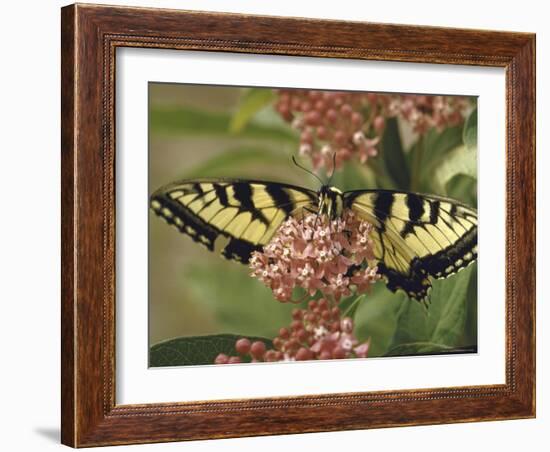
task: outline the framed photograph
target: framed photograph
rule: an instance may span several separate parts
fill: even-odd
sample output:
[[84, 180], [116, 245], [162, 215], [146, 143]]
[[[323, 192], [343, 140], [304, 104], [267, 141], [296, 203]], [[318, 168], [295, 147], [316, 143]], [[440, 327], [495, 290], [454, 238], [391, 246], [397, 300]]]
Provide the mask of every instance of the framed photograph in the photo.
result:
[[535, 38], [533, 34], [72, 4], [62, 9], [62, 443], [77, 447], [535, 417]]

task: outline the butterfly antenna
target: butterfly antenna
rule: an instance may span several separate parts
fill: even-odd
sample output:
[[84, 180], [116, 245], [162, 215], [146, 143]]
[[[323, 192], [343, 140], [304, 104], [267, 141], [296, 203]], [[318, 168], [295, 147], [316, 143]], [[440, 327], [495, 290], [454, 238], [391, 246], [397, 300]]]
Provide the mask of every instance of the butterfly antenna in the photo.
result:
[[321, 180], [319, 176], [306, 168], [300, 165], [296, 160], [294, 156], [292, 156], [292, 160], [295, 165], [299, 168], [303, 170], [309, 174], [315, 177], [321, 184], [322, 185], [324, 185], [323, 181]]
[[333, 177], [335, 173], [336, 167], [336, 152], [334, 152], [333, 155], [333, 163], [332, 170], [331, 174], [327, 183], [327, 185], [330, 185]]

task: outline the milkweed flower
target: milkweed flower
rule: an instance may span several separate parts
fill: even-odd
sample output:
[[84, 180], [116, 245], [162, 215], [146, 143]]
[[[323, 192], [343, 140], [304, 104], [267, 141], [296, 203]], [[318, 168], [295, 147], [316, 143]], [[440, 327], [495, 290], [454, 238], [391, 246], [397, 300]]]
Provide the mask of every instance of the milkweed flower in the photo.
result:
[[364, 164], [378, 154], [380, 141], [385, 130], [387, 118], [398, 117], [411, 125], [414, 132], [423, 134], [433, 127], [438, 129], [461, 124], [469, 110], [468, 98], [459, 96], [408, 95], [356, 92], [291, 89], [281, 89], [276, 91], [277, 97], [275, 108], [279, 115], [300, 133], [299, 152], [301, 156], [309, 158], [315, 170], [323, 168], [328, 172], [333, 171], [333, 163], [338, 169], [347, 160], [355, 159]]
[[328, 171], [332, 171], [333, 162], [338, 169], [344, 161], [357, 157], [361, 163], [366, 163], [370, 157], [376, 156], [378, 152], [377, 146], [384, 127], [384, 121], [376, 104], [371, 104], [371, 108], [367, 111], [369, 94], [352, 92], [287, 89], [277, 90], [278, 96], [275, 106], [276, 111], [300, 133], [299, 153], [310, 158], [315, 169], [324, 168]]
[[400, 117], [411, 124], [413, 131], [419, 134], [424, 134], [431, 128], [435, 128], [440, 131], [447, 127], [456, 126], [463, 122], [468, 110], [469, 103], [467, 97], [457, 96], [412, 95], [401, 95], [392, 98], [388, 107], [388, 115]]
[[257, 278], [273, 291], [275, 298], [282, 302], [291, 301], [294, 288], [301, 288], [310, 296], [314, 296], [318, 291], [325, 297], [330, 297], [338, 301], [344, 296], [349, 296], [354, 288], [356, 293], [363, 293], [369, 290], [372, 284], [380, 278], [376, 266], [371, 264], [374, 258], [373, 242], [370, 236], [374, 227], [371, 224], [361, 219], [352, 210], [346, 210], [341, 217], [331, 220], [325, 215], [308, 214], [302, 218], [289, 217], [279, 228], [270, 242], [260, 251], [253, 252], [250, 260], [251, 276]]
[[318, 300], [310, 300], [306, 309], [294, 309], [292, 313], [292, 323], [287, 327], [280, 328], [278, 335], [272, 341], [273, 347], [268, 349], [263, 341], [256, 341], [252, 342], [246, 338], [242, 338], [236, 341], [235, 348], [238, 356], [228, 356], [220, 353], [215, 360], [215, 364], [229, 364], [249, 361], [256, 362], [294, 361], [340, 359], [351, 358], [367, 358], [370, 346], [370, 339], [361, 343], [353, 333], [354, 324], [352, 319], [342, 314], [341, 310], [326, 299], [322, 298]]

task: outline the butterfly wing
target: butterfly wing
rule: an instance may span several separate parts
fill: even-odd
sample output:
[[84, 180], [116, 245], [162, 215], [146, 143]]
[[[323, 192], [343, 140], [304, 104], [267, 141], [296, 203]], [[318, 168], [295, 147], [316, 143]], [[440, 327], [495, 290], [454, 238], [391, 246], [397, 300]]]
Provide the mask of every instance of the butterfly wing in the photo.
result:
[[271, 182], [227, 179], [186, 180], [170, 184], [157, 190], [151, 197], [151, 208], [155, 213], [182, 232], [186, 234], [212, 251], [219, 251], [224, 257], [248, 264], [251, 253], [262, 248], [271, 238], [283, 221], [304, 209], [316, 208], [318, 201], [317, 194], [311, 190], [291, 185]]
[[477, 258], [477, 211], [472, 208], [453, 200], [435, 196], [385, 190], [348, 191], [344, 195], [344, 206], [351, 209], [362, 218], [374, 225], [375, 230], [373, 237], [379, 272], [387, 279], [387, 285], [392, 291], [403, 290], [411, 297], [421, 301], [426, 300], [431, 286], [429, 277], [445, 278], [464, 268]]

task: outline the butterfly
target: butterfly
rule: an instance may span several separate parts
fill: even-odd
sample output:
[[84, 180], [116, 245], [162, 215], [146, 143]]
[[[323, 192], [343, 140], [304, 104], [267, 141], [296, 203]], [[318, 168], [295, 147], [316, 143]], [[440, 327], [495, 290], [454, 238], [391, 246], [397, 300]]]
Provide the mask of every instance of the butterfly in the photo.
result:
[[302, 214], [306, 211], [327, 215], [331, 220], [340, 216], [345, 209], [350, 209], [362, 219], [373, 225], [374, 253], [379, 273], [385, 278], [387, 286], [393, 293], [401, 289], [411, 298], [425, 303], [431, 288], [430, 278], [445, 278], [463, 269], [477, 259], [477, 213], [475, 209], [450, 198], [407, 192], [375, 189], [356, 190], [343, 192], [329, 184], [322, 185], [317, 192], [303, 187], [275, 182], [234, 179], [200, 179], [179, 181], [160, 188], [150, 197], [151, 209], [167, 222], [211, 251], [219, 251], [225, 258], [247, 264], [253, 251], [260, 251], [268, 243], [279, 227], [288, 217]]

